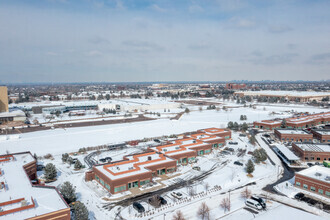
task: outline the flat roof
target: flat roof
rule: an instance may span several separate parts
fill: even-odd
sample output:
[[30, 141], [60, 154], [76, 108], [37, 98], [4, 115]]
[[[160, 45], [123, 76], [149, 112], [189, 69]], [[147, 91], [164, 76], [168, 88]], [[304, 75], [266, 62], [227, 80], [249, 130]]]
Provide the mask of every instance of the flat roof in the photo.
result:
[[330, 130], [329, 129], [327, 130], [323, 129], [325, 130], [320, 130], [316, 129], [318, 130], [312, 130], [319, 134], [324, 135], [330, 135]]
[[298, 147], [304, 151], [308, 151], [321, 152], [330, 152], [330, 145], [328, 144], [308, 144], [300, 143], [296, 143], [294, 144], [298, 146]]
[[[117, 163], [107, 164], [98, 166], [94, 166], [95, 169], [97, 169], [109, 178], [115, 180], [113, 179], [118, 179], [131, 176], [134, 175], [151, 172], [150, 171], [147, 167], [156, 165], [169, 162], [170, 161], [175, 161], [175, 160], [157, 153], [155, 152], [151, 152], [147, 153], [138, 155], [130, 156], [126, 157], [130, 160], [125, 161], [121, 161]], [[151, 157], [151, 160], [148, 159], [148, 157]]]
[[277, 124], [281, 124], [281, 122], [279, 121], [263, 120], [262, 121], [258, 121], [255, 123], [259, 123], [272, 125]]
[[291, 150], [284, 146], [280, 144], [276, 144], [276, 148], [289, 160], [300, 160], [300, 158], [295, 155]]
[[311, 178], [319, 180], [328, 183], [326, 184], [330, 184], [330, 168], [319, 166], [316, 165], [298, 172], [298, 174]]
[[311, 97], [326, 96], [330, 96], [330, 93], [328, 92], [324, 92], [306, 91], [284, 91], [268, 90], [265, 90], [261, 91], [249, 91], [235, 92], [238, 93], [246, 95], [267, 95], [280, 96], [299, 97]]
[[308, 135], [313, 135], [311, 134], [310, 134], [304, 130], [290, 129], [275, 129], [282, 134], [293, 134]]
[[[27, 209], [22, 211], [12, 213], [0, 217], [7, 220], [26, 219], [56, 211], [68, 208], [67, 204], [64, 202], [58, 192], [54, 188], [44, 187], [32, 186], [28, 177], [23, 168], [23, 166], [34, 161], [34, 159], [30, 153], [26, 153], [22, 154], [13, 154], [13, 158], [8, 161], [4, 162], [0, 162], [1, 167], [0, 168], [3, 174], [0, 177], [0, 182], [4, 182], [7, 186], [6, 190], [1, 188], [0, 193], [0, 201], [5, 202], [9, 201], [23, 198], [27, 201], [27, 205], [33, 204], [32, 199], [36, 205], [34, 208]], [[3, 211], [8, 210], [15, 208], [21, 207], [21, 202], [10, 205], [6, 205], [1, 207]]]

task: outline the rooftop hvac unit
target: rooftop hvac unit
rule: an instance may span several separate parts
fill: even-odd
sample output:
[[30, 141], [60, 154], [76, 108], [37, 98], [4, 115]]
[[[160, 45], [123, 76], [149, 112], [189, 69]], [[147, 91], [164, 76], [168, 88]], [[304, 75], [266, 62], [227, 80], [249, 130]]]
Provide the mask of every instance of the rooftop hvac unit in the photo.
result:
[[21, 201], [21, 207], [27, 206], [27, 201], [25, 199]]
[[315, 175], [316, 176], [320, 177], [321, 175], [322, 177], [322, 174], [318, 172], [316, 172]]
[[196, 140], [193, 140], [193, 143], [196, 143]]
[[167, 149], [164, 149], [164, 152], [167, 152]]
[[180, 147], [175, 147], [176, 150], [180, 149]]
[[129, 167], [128, 170], [133, 170], [133, 167]]
[[152, 158], [151, 156], [148, 156], [148, 159], [149, 161], [153, 159]]
[[325, 180], [328, 181], [330, 181], [330, 176], [326, 176]]

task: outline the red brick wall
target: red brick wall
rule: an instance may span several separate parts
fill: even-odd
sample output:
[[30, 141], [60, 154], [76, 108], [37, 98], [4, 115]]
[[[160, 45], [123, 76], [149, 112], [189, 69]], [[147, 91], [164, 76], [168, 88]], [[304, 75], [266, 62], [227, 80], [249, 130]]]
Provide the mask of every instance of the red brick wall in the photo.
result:
[[[327, 183], [323, 181], [318, 180], [301, 175], [297, 173], [295, 175], [295, 186], [315, 193], [321, 195], [318, 191], [319, 189], [323, 190], [323, 196], [326, 196], [326, 191], [330, 192], [330, 183]], [[315, 187], [315, 192], [311, 190], [310, 186]], [[309, 187], [306, 189], [303, 186], [303, 184], [304, 184], [305, 184]], [[297, 182], [301, 183], [300, 184], [300, 186], [297, 186]]]

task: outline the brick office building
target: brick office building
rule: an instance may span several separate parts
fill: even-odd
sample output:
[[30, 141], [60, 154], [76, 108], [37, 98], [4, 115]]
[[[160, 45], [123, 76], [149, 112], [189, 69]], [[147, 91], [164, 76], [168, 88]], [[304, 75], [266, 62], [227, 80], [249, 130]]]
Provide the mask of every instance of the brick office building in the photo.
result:
[[308, 115], [291, 118], [286, 119], [286, 124], [287, 128], [301, 129], [316, 126], [314, 125], [324, 124], [328, 124], [330, 121], [330, 112], [326, 112], [328, 113], [323, 113]]
[[296, 173], [295, 174], [295, 186], [314, 193], [330, 198], [330, 169], [325, 167], [318, 166], [314, 166]]
[[318, 139], [320, 142], [325, 143], [330, 143], [330, 130], [326, 130], [316, 129], [318, 130], [313, 129], [312, 131], [311, 129], [312, 135], [313, 133], [314, 138]]
[[46, 220], [50, 219], [57, 220], [70, 220], [70, 208], [66, 203], [55, 187], [40, 185], [34, 185], [30, 182], [37, 177], [36, 172], [36, 161], [29, 151], [15, 154], [1, 155], [0, 158], [0, 206], [1, 210], [0, 214], [0, 218], [3, 218], [7, 220], [25, 219], [36, 220]]
[[94, 179], [102, 185], [108, 191], [113, 194], [131, 189], [131, 188], [140, 187], [150, 182], [154, 176], [175, 172], [176, 168], [177, 161], [162, 154], [159, 154], [155, 152], [149, 152], [140, 154], [125, 156], [123, 161], [121, 161], [103, 165], [98, 165], [94, 166], [92, 171], [86, 173], [86, 180], [90, 180]]
[[273, 130], [277, 128], [280, 128], [282, 123], [281, 122], [281, 121], [264, 120], [260, 121], [255, 121], [253, 124], [254, 128], [257, 128], [269, 130]]
[[319, 161], [330, 160], [330, 145], [328, 144], [311, 144], [297, 143], [293, 143], [292, 145], [292, 149], [296, 152], [303, 161]]
[[294, 142], [292, 141], [299, 142], [312, 142], [313, 138], [313, 134], [307, 132], [303, 130], [287, 129], [275, 129], [274, 132], [275, 136], [282, 142], [290, 142], [288, 141]]
[[231, 83], [227, 83], [225, 88], [227, 89], [234, 90], [246, 89], [247, 88], [246, 84], [239, 84]]
[[[182, 164], [184, 165], [195, 160], [195, 157], [211, 153], [212, 149], [224, 146], [226, 138], [230, 138], [231, 134], [230, 130], [213, 128], [210, 128], [183, 135], [183, 138], [172, 141], [165, 145], [149, 148], [149, 152], [133, 155], [125, 156], [123, 160], [103, 165], [97, 165], [93, 167], [93, 169], [85, 174], [85, 180], [88, 181], [95, 179], [99, 183], [112, 194], [122, 192], [136, 187], [140, 187], [152, 181], [153, 177], [170, 173], [175, 172], [178, 164]], [[211, 135], [207, 133], [218, 134], [216, 135]]]

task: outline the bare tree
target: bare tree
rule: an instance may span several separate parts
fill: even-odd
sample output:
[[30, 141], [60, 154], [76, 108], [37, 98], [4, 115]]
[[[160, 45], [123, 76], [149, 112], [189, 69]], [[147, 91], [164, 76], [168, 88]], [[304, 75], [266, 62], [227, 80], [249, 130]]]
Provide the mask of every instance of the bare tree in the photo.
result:
[[244, 191], [241, 192], [241, 197], [245, 199], [247, 199], [251, 197], [251, 191], [246, 187]]
[[202, 220], [206, 219], [207, 220], [209, 219], [210, 215], [210, 210], [208, 206], [207, 206], [205, 202], [203, 202], [199, 208], [198, 213], [197, 211], [198, 216], [200, 216]]
[[157, 195], [155, 195], [151, 197], [149, 201], [151, 205], [155, 207], [159, 207], [161, 203], [160, 197]]
[[231, 202], [230, 202], [229, 198], [225, 198], [221, 201], [220, 206], [220, 207], [224, 209], [225, 213], [227, 211], [230, 211], [231, 206]]
[[205, 189], [205, 191], [208, 191], [209, 187], [209, 185], [207, 181], [204, 185]]
[[195, 195], [195, 191], [193, 187], [192, 186], [188, 186], [188, 192], [189, 196], [194, 196]]
[[174, 214], [174, 215], [172, 219], [175, 220], [185, 220], [185, 219], [182, 212], [179, 210]]

